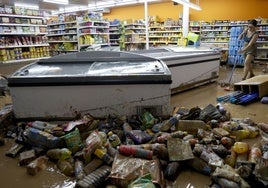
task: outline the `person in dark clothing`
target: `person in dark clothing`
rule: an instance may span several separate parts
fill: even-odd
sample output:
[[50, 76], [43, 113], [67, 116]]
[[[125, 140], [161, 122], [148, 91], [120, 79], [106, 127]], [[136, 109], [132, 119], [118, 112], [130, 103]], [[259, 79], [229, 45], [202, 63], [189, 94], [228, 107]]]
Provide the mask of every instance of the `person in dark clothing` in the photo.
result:
[[242, 38], [244, 41], [244, 47], [238, 51], [240, 52], [238, 53], [244, 53], [245, 58], [244, 67], [244, 74], [242, 79], [244, 80], [247, 79], [248, 74], [249, 72], [249, 78], [253, 77], [255, 76], [253, 72], [252, 64], [251, 64], [256, 56], [257, 50], [256, 42], [258, 38], [259, 35], [257, 29], [257, 21], [254, 19], [253, 19], [248, 22], [248, 25], [239, 36], [240, 41]]

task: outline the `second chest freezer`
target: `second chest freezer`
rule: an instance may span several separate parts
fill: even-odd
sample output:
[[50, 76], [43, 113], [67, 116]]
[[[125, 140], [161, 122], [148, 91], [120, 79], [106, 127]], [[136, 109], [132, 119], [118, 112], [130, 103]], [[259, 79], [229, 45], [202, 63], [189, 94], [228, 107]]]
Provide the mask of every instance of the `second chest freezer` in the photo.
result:
[[80, 52], [57, 56], [47, 59], [41, 60], [23, 67], [8, 77], [8, 86], [10, 90], [15, 118], [22, 119], [72, 119], [80, 113], [88, 113], [96, 117], [104, 117], [108, 115], [132, 115], [141, 113], [145, 110], [151, 111], [152, 115], [166, 116], [170, 115], [170, 96], [171, 74], [165, 63], [158, 59], [137, 54], [126, 52], [96, 51], [89, 51], [87, 52]]

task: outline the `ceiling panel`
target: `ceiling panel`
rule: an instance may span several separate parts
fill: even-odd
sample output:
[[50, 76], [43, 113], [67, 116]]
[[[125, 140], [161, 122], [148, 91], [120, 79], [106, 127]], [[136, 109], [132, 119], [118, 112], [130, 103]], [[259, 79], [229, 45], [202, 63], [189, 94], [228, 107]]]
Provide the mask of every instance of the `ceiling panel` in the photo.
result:
[[[13, 6], [15, 2], [18, 2], [33, 5], [38, 5], [40, 9], [47, 10], [57, 10], [61, 8], [67, 8], [65, 9], [75, 6], [87, 6], [90, 2], [90, 4], [110, 2], [112, 1], [115, 2], [124, 2], [124, 0], [69, 0], [69, 5], [65, 5], [50, 3], [43, 2], [42, 0], [0, 0], [0, 4], [9, 5]], [[165, 1], [167, 0], [162, 0]]]

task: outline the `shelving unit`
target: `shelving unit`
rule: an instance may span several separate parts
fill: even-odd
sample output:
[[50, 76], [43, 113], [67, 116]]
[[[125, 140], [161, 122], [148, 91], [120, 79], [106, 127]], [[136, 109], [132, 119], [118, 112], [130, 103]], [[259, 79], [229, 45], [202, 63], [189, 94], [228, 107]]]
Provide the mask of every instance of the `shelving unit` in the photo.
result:
[[224, 50], [228, 50], [229, 35], [229, 31], [230, 27], [229, 21], [225, 20], [214, 20], [216, 21], [208, 22], [201, 22], [201, 44], [212, 45], [217, 47], [221, 47]]
[[48, 28], [48, 33], [47, 38], [48, 36], [48, 42], [50, 46], [50, 51], [52, 56], [57, 55], [63, 53], [74, 52], [78, 51], [77, 29], [77, 24], [76, 15], [64, 15], [66, 16], [58, 17], [59, 16], [50, 19], [49, 21]]
[[164, 25], [162, 26], [150, 26], [149, 29], [149, 40], [150, 46], [169, 45], [174, 45], [178, 44], [178, 39], [181, 38], [182, 34], [181, 26], [177, 25]]
[[109, 36], [110, 42], [109, 42], [111, 46], [119, 46], [120, 44], [120, 38], [121, 32], [120, 34], [121, 25], [119, 20], [113, 20], [115, 21], [111, 21], [109, 27]]
[[104, 45], [108, 45], [109, 43], [109, 23], [110, 22], [98, 20], [100, 21], [85, 20], [87, 21], [79, 21], [78, 24], [78, 51], [80, 51], [89, 46], [93, 44]]
[[256, 60], [259, 60], [268, 61], [268, 19], [263, 19], [259, 25], [259, 37], [257, 43], [257, 47], [258, 51], [257, 55]]
[[200, 35], [201, 33], [201, 22], [199, 21], [190, 21], [189, 26], [189, 32], [190, 32]]
[[31, 13], [31, 15], [15, 14], [20, 11], [18, 7], [14, 10], [18, 11], [11, 14], [9, 13], [4, 13], [0, 14], [0, 40], [0, 63], [12, 63], [16, 62], [34, 60], [49, 57], [49, 45], [46, 38], [47, 30], [47, 26], [41, 12], [34, 10], [30, 10], [25, 13]]
[[143, 20], [129, 20], [124, 23], [124, 34], [123, 32], [124, 38], [124, 49], [127, 51], [133, 50], [137, 50], [144, 49], [145, 47], [146, 41], [145, 37], [146, 33], [145, 24]]

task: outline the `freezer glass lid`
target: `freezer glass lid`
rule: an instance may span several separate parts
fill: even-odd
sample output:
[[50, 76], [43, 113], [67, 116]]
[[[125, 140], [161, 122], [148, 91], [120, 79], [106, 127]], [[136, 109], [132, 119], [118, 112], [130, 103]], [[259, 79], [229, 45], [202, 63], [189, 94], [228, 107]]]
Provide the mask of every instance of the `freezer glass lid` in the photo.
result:
[[50, 77], [58, 76], [56, 77], [67, 76], [95, 76], [116, 75], [114, 76], [123, 75], [149, 74], [164, 74], [166, 70], [161, 61], [154, 61], [125, 61], [105, 62], [97, 61], [93, 62], [73, 63], [62, 63], [40, 64], [36, 63], [19, 70], [12, 76], [17, 77]]
[[158, 61], [146, 62], [134, 62], [122, 61], [118, 62], [94, 62], [88, 72], [89, 75], [122, 75], [141, 74], [163, 74], [164, 72], [164, 67]]

